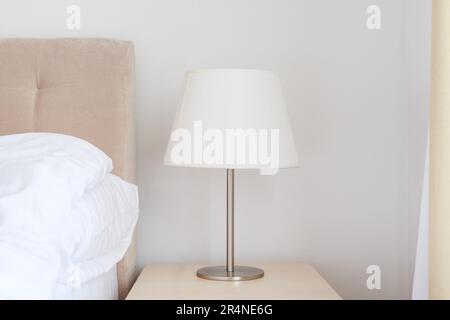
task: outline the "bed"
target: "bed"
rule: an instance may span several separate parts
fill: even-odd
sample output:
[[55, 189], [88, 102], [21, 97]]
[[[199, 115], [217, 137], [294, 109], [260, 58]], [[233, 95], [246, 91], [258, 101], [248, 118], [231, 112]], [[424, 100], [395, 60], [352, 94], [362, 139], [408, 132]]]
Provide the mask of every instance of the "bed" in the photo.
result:
[[[52, 132], [70, 135], [86, 140], [105, 152], [114, 162], [114, 174], [130, 182], [135, 182], [135, 156], [133, 94], [134, 68], [134, 59], [133, 44], [128, 41], [104, 39], [89, 39], [72, 38], [68, 39], [0, 39], [0, 136], [26, 132]], [[136, 273], [135, 264], [135, 247], [133, 242], [123, 259], [109, 271], [80, 290], [70, 292], [64, 287], [58, 288], [59, 294], [57, 298], [106, 298], [125, 297], [134, 281]]]

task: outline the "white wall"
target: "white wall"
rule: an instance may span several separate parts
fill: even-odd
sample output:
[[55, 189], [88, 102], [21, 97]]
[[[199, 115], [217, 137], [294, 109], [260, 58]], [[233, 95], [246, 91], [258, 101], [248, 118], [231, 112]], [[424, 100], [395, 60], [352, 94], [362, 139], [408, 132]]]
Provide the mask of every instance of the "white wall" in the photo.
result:
[[[236, 179], [236, 258], [239, 263], [245, 260], [300, 260], [312, 263], [344, 298], [410, 298], [422, 175], [426, 123], [429, 22], [430, 0], [184, 0], [123, 1], [51, 0], [32, 1], [16, 0], [0, 0], [0, 37], [110, 37], [134, 40], [136, 51], [138, 161], [138, 179], [142, 209], [138, 230], [139, 263], [200, 261], [223, 262], [225, 253], [225, 176], [223, 171], [165, 167], [161, 164], [185, 70], [194, 68], [233, 67], [272, 69], [279, 74], [284, 88], [300, 158], [300, 168], [282, 171], [278, 176], [261, 176], [254, 172], [239, 172]], [[69, 32], [65, 26], [65, 9], [68, 4], [79, 4], [82, 10], [82, 30]], [[366, 28], [366, 9], [372, 3], [382, 8], [382, 30], [370, 31]], [[366, 266], [378, 264], [382, 271], [382, 290], [366, 289]]]

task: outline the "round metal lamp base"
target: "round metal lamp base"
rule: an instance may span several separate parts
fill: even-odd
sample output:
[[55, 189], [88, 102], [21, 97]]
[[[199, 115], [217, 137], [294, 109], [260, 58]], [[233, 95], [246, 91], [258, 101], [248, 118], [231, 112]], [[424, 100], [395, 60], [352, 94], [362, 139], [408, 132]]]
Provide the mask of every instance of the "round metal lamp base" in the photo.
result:
[[264, 271], [258, 268], [245, 266], [234, 266], [234, 271], [229, 273], [226, 269], [226, 266], [214, 266], [212, 267], [207, 267], [197, 270], [197, 276], [201, 278], [209, 280], [226, 281], [239, 281], [252, 280], [264, 277]]

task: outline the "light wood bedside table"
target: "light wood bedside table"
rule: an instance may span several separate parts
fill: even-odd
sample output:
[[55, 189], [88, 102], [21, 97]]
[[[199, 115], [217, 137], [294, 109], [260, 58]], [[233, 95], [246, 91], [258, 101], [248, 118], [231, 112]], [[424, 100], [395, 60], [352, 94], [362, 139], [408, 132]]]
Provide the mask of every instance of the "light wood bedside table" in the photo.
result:
[[342, 299], [312, 266], [304, 263], [254, 263], [254, 265], [264, 269], [265, 273], [264, 277], [259, 279], [239, 282], [204, 280], [196, 276], [196, 270], [206, 264], [187, 264], [149, 265], [145, 267], [128, 295], [126, 300], [240, 300], [244, 299], [255, 300], [277, 300], [284, 299], [288, 300], [307, 299]]

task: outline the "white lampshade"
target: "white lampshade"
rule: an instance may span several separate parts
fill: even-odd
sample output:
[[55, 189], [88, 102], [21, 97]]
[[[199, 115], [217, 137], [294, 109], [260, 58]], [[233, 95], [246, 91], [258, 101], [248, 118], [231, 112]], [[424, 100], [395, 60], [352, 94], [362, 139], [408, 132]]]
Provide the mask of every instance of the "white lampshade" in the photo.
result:
[[[233, 169], [237, 168], [258, 169], [270, 167], [283, 168], [297, 166], [297, 153], [279, 80], [273, 72], [262, 70], [228, 69], [218, 69], [186, 72], [184, 89], [174, 121], [165, 157], [164, 164], [190, 167], [221, 168]], [[237, 135], [245, 134], [245, 144], [237, 141]], [[277, 159], [269, 164], [264, 156], [270, 155], [272, 160]], [[240, 154], [244, 148], [245, 155]], [[255, 153], [258, 158], [255, 162]], [[236, 153], [233, 157], [232, 152]]]

